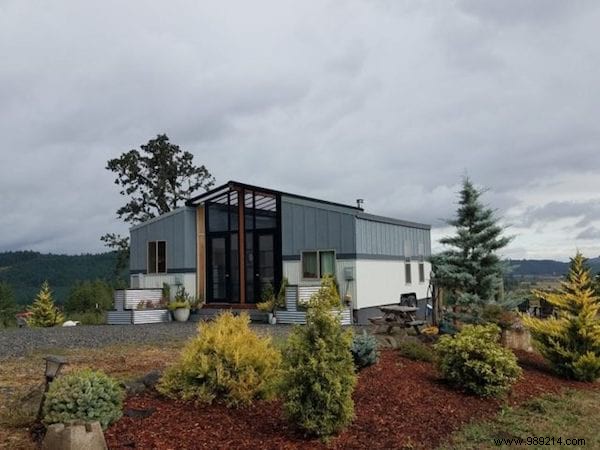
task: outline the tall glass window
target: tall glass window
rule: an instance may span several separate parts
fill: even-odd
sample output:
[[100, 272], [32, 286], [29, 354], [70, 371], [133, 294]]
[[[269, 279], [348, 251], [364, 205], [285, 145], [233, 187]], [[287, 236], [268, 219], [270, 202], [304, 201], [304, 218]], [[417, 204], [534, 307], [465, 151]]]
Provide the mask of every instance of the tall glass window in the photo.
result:
[[167, 273], [166, 241], [148, 241], [148, 262], [147, 273], [151, 274], [156, 273]]
[[321, 279], [326, 274], [335, 276], [335, 253], [332, 251], [319, 251], [320, 271], [320, 275]]

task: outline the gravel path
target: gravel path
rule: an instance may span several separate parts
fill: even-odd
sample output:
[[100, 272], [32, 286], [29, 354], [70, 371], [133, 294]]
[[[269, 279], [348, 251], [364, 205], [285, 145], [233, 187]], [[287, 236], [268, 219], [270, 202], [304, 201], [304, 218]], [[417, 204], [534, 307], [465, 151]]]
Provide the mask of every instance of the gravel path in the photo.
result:
[[[118, 344], [153, 343], [162, 342], [166, 340], [182, 340], [192, 336], [196, 333], [198, 323], [192, 322], [170, 322], [169, 323], [138, 325], [108, 325], [46, 328], [42, 329], [20, 328], [0, 330], [0, 359], [18, 356], [24, 356], [33, 351], [40, 351], [46, 349], [71, 348], [99, 348], [104, 346]], [[272, 326], [264, 324], [252, 324], [253, 328], [262, 333], [286, 336], [291, 327], [283, 325]]]

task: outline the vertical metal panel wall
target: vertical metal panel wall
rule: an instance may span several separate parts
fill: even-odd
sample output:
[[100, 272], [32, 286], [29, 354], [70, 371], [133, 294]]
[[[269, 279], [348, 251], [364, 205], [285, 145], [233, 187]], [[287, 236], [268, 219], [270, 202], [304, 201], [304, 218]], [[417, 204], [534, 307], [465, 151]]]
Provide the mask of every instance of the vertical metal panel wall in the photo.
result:
[[167, 272], [183, 272], [196, 270], [196, 215], [195, 208], [185, 207], [151, 220], [130, 230], [130, 272], [135, 273], [145, 273], [147, 269], [147, 242], [155, 240], [166, 241], [167, 255]]
[[399, 223], [386, 222], [384, 218], [378, 219], [364, 219], [359, 216], [356, 220], [356, 248], [357, 258], [383, 258], [388, 257], [392, 259], [401, 258], [428, 258], [431, 254], [431, 247], [430, 230], [425, 227], [410, 226]]
[[355, 225], [355, 219], [351, 209], [292, 197], [282, 196], [281, 206], [282, 210], [282, 253], [284, 259], [299, 259], [303, 250], [328, 249], [335, 250], [338, 258], [353, 257], [356, 252]]

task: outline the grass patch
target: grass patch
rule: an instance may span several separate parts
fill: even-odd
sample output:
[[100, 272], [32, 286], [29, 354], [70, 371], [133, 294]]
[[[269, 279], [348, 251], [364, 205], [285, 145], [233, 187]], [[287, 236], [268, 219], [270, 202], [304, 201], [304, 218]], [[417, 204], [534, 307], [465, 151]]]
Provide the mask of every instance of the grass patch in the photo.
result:
[[[520, 407], [503, 409], [493, 420], [477, 423], [472, 423], [453, 435], [449, 442], [440, 449], [478, 449], [519, 448], [515, 445], [497, 444], [493, 439], [501, 439], [522, 438], [526, 443], [527, 438], [541, 437], [550, 438], [541, 445], [535, 445], [535, 442], [528, 446], [524, 444], [520, 447], [535, 449], [564, 448], [600, 448], [600, 429], [597, 424], [600, 419], [600, 393], [592, 391], [567, 391], [560, 395], [547, 395], [534, 399]], [[576, 445], [566, 445], [566, 439], [586, 440]], [[562, 439], [562, 445], [557, 445], [558, 438]], [[556, 438], [553, 446], [551, 438]]]

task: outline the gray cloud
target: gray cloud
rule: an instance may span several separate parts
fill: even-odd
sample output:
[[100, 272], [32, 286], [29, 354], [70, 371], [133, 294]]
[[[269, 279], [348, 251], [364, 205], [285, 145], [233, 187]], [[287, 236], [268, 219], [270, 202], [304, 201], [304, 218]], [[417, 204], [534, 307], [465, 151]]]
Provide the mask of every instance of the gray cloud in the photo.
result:
[[[359, 1], [321, 3], [276, 1], [238, 2], [228, 6], [191, 1], [122, 3], [112, 0], [96, 5], [64, 0], [41, 5], [11, 0], [0, 5], [0, 134], [0, 250], [21, 248], [73, 252], [101, 250], [98, 236], [109, 230], [126, 231], [113, 215], [122, 202], [104, 166], [107, 160], [164, 132], [208, 166], [220, 182], [233, 179], [348, 203], [361, 196], [371, 212], [443, 225], [438, 219], [450, 217], [455, 209], [457, 183], [465, 173], [490, 190], [484, 199], [524, 235], [510, 250], [515, 257], [534, 240], [541, 223], [571, 218], [577, 228], [596, 226], [597, 207], [557, 199], [556, 205], [533, 207], [526, 194], [537, 192], [543, 197], [545, 181], [578, 174], [600, 174], [600, 130], [597, 125], [600, 60], [597, 24], [600, 19], [599, 3], [551, 1], [369, 2]], [[577, 199], [584, 187], [571, 181], [563, 192]], [[523, 217], [511, 210], [517, 206], [526, 211]], [[552, 248], [553, 257], [564, 250]]]
[[577, 239], [588, 240], [600, 240], [600, 229], [595, 227], [588, 227], [580, 232], [577, 236]]
[[[545, 222], [549, 222], [567, 218], [577, 219], [575, 227], [584, 227], [589, 225], [593, 222], [600, 220], [600, 199], [594, 200], [581, 202], [573, 201], [556, 201], [548, 203], [542, 206], [529, 208], [522, 217], [521, 225], [530, 226], [536, 223]], [[586, 231], [590, 230], [589, 227]]]

